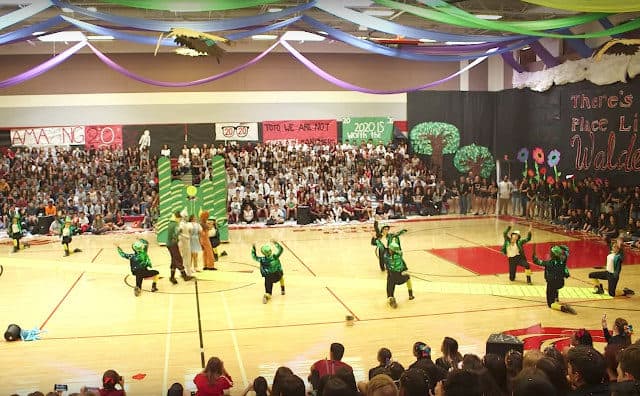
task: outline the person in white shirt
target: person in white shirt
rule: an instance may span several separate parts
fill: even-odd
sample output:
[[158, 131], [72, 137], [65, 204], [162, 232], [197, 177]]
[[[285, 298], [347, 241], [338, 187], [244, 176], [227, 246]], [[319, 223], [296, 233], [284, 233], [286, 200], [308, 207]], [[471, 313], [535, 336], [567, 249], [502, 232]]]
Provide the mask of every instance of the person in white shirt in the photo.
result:
[[161, 150], [161, 155], [169, 158], [171, 155], [171, 149], [165, 144]]
[[506, 215], [508, 214], [508, 209], [509, 203], [511, 196], [512, 190], [513, 192], [514, 187], [506, 174], [502, 181], [498, 185], [499, 205], [498, 214], [501, 215], [503, 214]]

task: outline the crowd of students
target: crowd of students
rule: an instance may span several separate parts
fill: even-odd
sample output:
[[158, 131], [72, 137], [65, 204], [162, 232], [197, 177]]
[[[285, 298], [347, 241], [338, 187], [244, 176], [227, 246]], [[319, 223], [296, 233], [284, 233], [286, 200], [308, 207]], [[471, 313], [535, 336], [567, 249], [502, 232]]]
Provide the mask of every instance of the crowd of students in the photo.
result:
[[[447, 396], [610, 396], [640, 396], [640, 341], [632, 342], [632, 327], [624, 318], [617, 318], [613, 329], [609, 330], [605, 315], [602, 321], [602, 335], [607, 342], [603, 354], [594, 349], [592, 332], [580, 328], [572, 333], [569, 346], [559, 350], [558, 345], [551, 345], [543, 350], [528, 350], [523, 354], [513, 349], [504, 355], [487, 354], [483, 357], [472, 354], [461, 354], [456, 339], [444, 337], [439, 350], [441, 356], [434, 360], [432, 348], [426, 342], [415, 342], [412, 351], [415, 360], [405, 365], [393, 359], [393, 353], [387, 348], [379, 348], [376, 357], [376, 365], [369, 370], [366, 380], [356, 382], [352, 366], [343, 361], [345, 349], [341, 343], [331, 343], [328, 359], [321, 359], [311, 365], [306, 382], [288, 367], [280, 367], [275, 371], [271, 387], [264, 377], [257, 377], [243, 390], [242, 395], [254, 394], [258, 396]], [[221, 396], [229, 393], [235, 385], [221, 358], [211, 357], [204, 369], [193, 378], [197, 396]], [[124, 378], [114, 370], [107, 370], [102, 377], [102, 386], [98, 388], [84, 387], [76, 396], [125, 396]], [[168, 389], [167, 396], [182, 396], [186, 394], [182, 384], [176, 382]], [[33, 393], [29, 396], [45, 396], [40, 393]]]
[[9, 150], [0, 161], [0, 228], [9, 226], [14, 208], [22, 208], [26, 229], [33, 229], [42, 215], [70, 216], [79, 230], [100, 233], [123, 228], [127, 216], [136, 216], [141, 226], [150, 228], [158, 214], [157, 157], [178, 155], [175, 176], [191, 172], [193, 184], [198, 184], [212, 175], [211, 160], [215, 155], [224, 155], [227, 172], [229, 223], [252, 223], [278, 224], [297, 219], [299, 210], [306, 212], [312, 221], [320, 223], [402, 218], [409, 215], [470, 214], [494, 214], [497, 206], [499, 213], [550, 221], [572, 230], [590, 232], [610, 238], [622, 235], [630, 243], [640, 238], [640, 187], [612, 186], [608, 180], [589, 178], [583, 180], [567, 179], [549, 184], [547, 180], [528, 177], [520, 180], [506, 176], [499, 183], [470, 173], [448, 181], [440, 179], [429, 169], [428, 160], [411, 153], [405, 141], [400, 140], [387, 145], [370, 141], [356, 144], [316, 140], [305, 142], [271, 142], [240, 145], [236, 144], [183, 147], [177, 154], [165, 146], [158, 155], [150, 155], [147, 148], [110, 149], [58, 148], [17, 148]]

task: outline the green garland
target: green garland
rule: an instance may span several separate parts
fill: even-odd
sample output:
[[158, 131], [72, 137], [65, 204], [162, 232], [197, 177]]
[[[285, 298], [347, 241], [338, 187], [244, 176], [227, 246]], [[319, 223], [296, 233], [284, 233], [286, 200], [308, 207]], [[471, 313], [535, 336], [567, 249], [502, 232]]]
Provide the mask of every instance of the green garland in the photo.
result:
[[101, 2], [136, 8], [155, 10], [177, 11], [184, 12], [221, 11], [261, 6], [277, 2], [277, 0], [244, 0], [240, 1], [232, 0], [193, 0], [185, 1], [163, 0], [100, 0]]
[[640, 11], [640, 3], [636, 0], [615, 1], [611, 0], [591, 0], [587, 1], [583, 0], [522, 0], [526, 2], [552, 8], [574, 11], [591, 12], [623, 13]]
[[607, 14], [589, 14], [546, 21], [512, 22], [505, 22], [485, 20], [440, 0], [417, 0], [435, 9], [436, 11], [402, 3], [391, 0], [372, 0], [376, 3], [389, 8], [409, 13], [427, 19], [452, 25], [482, 29], [488, 29], [496, 31], [504, 31], [524, 35], [539, 37], [566, 38], [588, 38], [605, 37], [630, 31], [640, 28], [640, 18], [619, 25], [609, 29], [582, 34], [564, 34], [544, 32], [546, 30], [570, 27], [594, 21], [607, 16]]

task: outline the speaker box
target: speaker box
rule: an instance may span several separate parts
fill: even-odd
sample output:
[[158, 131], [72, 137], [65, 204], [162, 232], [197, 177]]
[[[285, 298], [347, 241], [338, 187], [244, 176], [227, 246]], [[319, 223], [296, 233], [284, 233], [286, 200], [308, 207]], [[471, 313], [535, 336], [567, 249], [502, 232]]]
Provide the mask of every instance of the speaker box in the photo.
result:
[[312, 223], [311, 211], [309, 206], [301, 206], [299, 205], [297, 209], [297, 224], [302, 225], [306, 225]]
[[499, 333], [491, 334], [488, 339], [486, 345], [486, 354], [495, 354], [500, 356], [503, 358], [510, 350], [514, 350], [523, 353], [523, 349], [524, 343], [519, 339], [515, 336]]
[[45, 235], [49, 233], [49, 229], [51, 225], [55, 219], [55, 216], [42, 216], [38, 218], [38, 222], [35, 227], [32, 234], [36, 234]]

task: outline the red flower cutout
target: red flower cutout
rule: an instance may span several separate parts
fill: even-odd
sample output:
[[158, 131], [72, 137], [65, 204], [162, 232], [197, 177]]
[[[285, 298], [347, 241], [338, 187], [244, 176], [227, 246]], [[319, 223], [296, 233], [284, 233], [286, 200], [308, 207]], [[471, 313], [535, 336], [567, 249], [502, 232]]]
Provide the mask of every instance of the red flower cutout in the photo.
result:
[[551, 176], [548, 176], [546, 180], [547, 184], [551, 184], [549, 185], [555, 184], [555, 180], [553, 176], [549, 175]]
[[530, 178], [531, 177], [535, 176], [535, 172], [531, 169], [530, 168], [527, 172], [527, 174]]
[[534, 160], [537, 164], [543, 164], [545, 160], [545, 156], [544, 152], [541, 147], [537, 147], [533, 149], [532, 156]]
[[543, 167], [539, 169], [540, 174], [544, 176], [544, 174], [545, 176], [547, 172], [547, 168], [545, 167]]
[[143, 373], [139, 373], [132, 376], [132, 378], [136, 380], [143, 380], [146, 376], [147, 375]]

